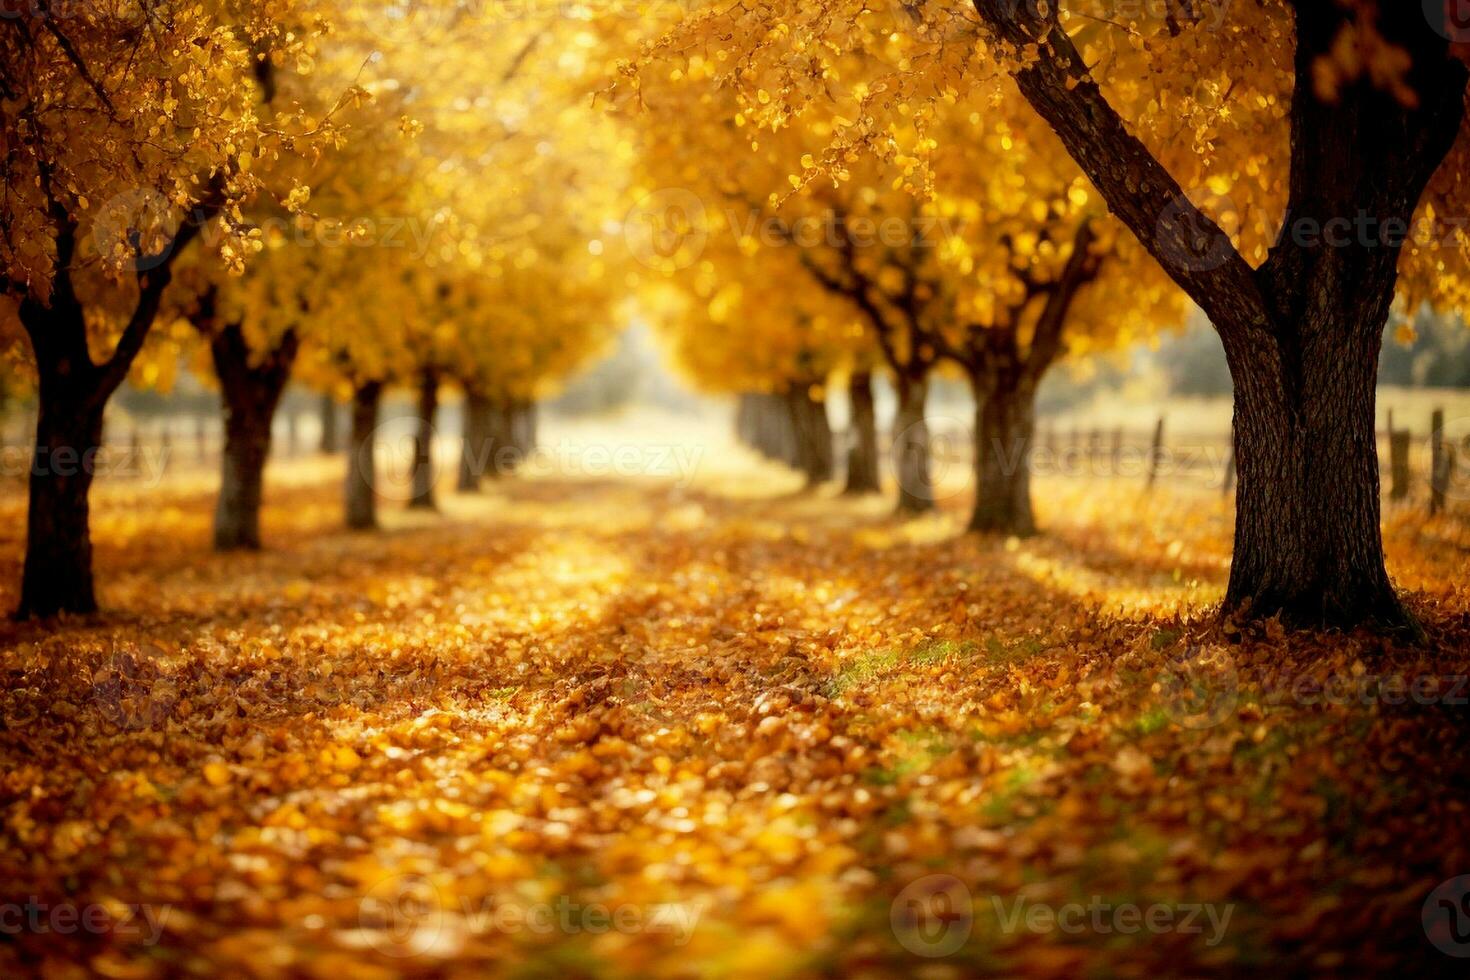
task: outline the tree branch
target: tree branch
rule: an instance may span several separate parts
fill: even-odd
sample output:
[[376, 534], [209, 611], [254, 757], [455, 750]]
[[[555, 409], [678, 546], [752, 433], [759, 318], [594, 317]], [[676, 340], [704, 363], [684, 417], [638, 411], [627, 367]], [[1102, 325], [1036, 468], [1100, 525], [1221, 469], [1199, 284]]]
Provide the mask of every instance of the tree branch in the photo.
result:
[[1078, 228], [1074, 241], [1074, 249], [1053, 289], [1047, 295], [1047, 301], [1040, 314], [1034, 329], [1032, 342], [1023, 364], [1023, 374], [1032, 382], [1037, 381], [1061, 352], [1063, 335], [1070, 310], [1080, 290], [1097, 278], [1101, 259], [1090, 252], [1095, 236], [1090, 222], [1085, 222]]
[[1000, 2], [972, 1], [982, 20], [997, 38], [1018, 51], [1035, 46], [1035, 59], [1012, 73], [1023, 95], [1052, 128], [1116, 214], [1164, 269], [1206, 312], [1220, 331], [1237, 331], [1244, 325], [1266, 326], [1268, 313], [1251, 267], [1230, 242], [1223, 229], [1191, 203], [1178, 183], [1127, 126], [1093, 80], [1078, 50], [1058, 22], [1054, 4], [1043, 15], [1034, 1]]
[[61, 31], [57, 25], [49, 4], [41, 0], [36, 10], [46, 29], [53, 37], [62, 51], [81, 77], [94, 92], [113, 120], [117, 120], [117, 112], [109, 96], [92, 74], [71, 41]]
[[112, 355], [99, 368], [99, 383], [93, 398], [104, 402], [125, 380], [156, 318], [164, 292], [172, 278], [172, 267], [180, 252], [201, 233], [204, 226], [222, 212], [228, 199], [223, 173], [217, 173], [211, 180], [204, 197], [184, 218], [168, 243], [162, 256], [156, 263], [137, 274], [139, 298]]

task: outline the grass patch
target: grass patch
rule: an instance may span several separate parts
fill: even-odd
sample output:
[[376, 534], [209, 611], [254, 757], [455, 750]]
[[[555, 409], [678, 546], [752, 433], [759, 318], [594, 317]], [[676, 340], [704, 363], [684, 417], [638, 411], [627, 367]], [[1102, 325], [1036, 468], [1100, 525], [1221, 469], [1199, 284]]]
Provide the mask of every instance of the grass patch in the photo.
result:
[[945, 640], [926, 643], [908, 651], [890, 649], [858, 655], [846, 661], [826, 685], [824, 692], [827, 697], [834, 698], [855, 687], [892, 674], [901, 673], [908, 667], [927, 667], [953, 659], [969, 659], [976, 651], [975, 645], [969, 642], [961, 643]]

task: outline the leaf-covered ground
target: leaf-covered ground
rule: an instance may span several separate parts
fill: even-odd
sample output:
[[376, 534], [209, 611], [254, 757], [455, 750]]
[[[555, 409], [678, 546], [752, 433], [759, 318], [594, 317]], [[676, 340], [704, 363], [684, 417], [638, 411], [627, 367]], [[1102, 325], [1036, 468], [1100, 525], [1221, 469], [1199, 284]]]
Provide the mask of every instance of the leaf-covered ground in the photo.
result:
[[[935, 518], [899, 525], [883, 503], [798, 494], [793, 478], [726, 449], [706, 457], [695, 483], [540, 473], [445, 502], [438, 517], [387, 510], [381, 535], [339, 532], [335, 460], [277, 468], [266, 517], [269, 552], [222, 558], [208, 553], [209, 480], [177, 477], [161, 491], [104, 486], [95, 510], [105, 620], [54, 627], [0, 626], [0, 875], [12, 914], [0, 926], [0, 972], [74, 976], [711, 975], [1207, 975], [1278, 971], [1372, 974], [1395, 966], [1452, 967], [1427, 939], [1420, 912], [1432, 888], [1470, 870], [1466, 705], [1453, 677], [1470, 673], [1469, 533], [1462, 515], [1431, 524], [1406, 510], [1387, 518], [1392, 570], [1426, 623], [1431, 644], [1415, 651], [1364, 636], [1308, 640], [1218, 626], [1205, 615], [1227, 573], [1229, 515], [1217, 492], [1164, 487], [1145, 500], [1136, 481], [1042, 480], [1037, 496], [1048, 535], [1024, 541], [961, 537], [962, 495]], [[11, 493], [0, 507], [6, 531], [0, 581], [14, 589], [22, 502]]]

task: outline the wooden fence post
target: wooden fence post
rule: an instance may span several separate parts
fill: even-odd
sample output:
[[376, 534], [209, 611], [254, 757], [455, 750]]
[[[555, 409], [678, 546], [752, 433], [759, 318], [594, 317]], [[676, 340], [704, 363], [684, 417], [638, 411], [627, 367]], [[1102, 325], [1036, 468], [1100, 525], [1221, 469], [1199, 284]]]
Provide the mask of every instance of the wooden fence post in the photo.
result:
[[1442, 409], [1437, 408], [1433, 411], [1430, 436], [1431, 456], [1430, 476], [1431, 486], [1429, 513], [1432, 518], [1444, 510], [1446, 493], [1448, 488], [1450, 473], [1449, 461], [1453, 458], [1446, 451], [1443, 432], [1444, 426], [1444, 413]]
[[1155, 484], [1157, 476], [1157, 472], [1163, 456], [1163, 444], [1165, 425], [1165, 418], [1161, 415], [1157, 422], [1153, 439], [1147, 483], [1147, 488], [1151, 490]]
[[1407, 429], [1401, 431], [1395, 428], [1393, 411], [1388, 412], [1388, 426], [1390, 469], [1390, 500], [1395, 501], [1402, 501], [1408, 498], [1410, 480], [1409, 457], [1411, 441], [1411, 432]]

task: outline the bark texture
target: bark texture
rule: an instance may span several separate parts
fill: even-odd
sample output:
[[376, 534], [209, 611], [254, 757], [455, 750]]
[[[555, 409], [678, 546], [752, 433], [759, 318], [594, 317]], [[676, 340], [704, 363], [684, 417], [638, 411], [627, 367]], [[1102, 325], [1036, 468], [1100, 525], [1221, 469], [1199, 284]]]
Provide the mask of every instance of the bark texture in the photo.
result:
[[216, 507], [213, 542], [216, 551], [257, 550], [261, 547], [260, 522], [264, 470], [270, 454], [273, 420], [300, 345], [294, 331], [288, 330], [273, 349], [257, 357], [247, 342], [239, 324], [227, 324], [215, 330], [209, 339], [212, 362], [220, 384], [225, 433], [220, 488]]
[[794, 467], [805, 476], [807, 488], [812, 488], [832, 478], [834, 466], [833, 438], [825, 403], [811, 395], [811, 385], [797, 384], [790, 388], [785, 397], [785, 406], [794, 436]]
[[478, 490], [489, 465], [493, 449], [491, 427], [492, 404], [486, 396], [470, 391], [466, 396], [463, 408], [462, 442], [457, 487], [460, 492], [473, 492]]
[[1252, 269], [1215, 222], [1192, 205], [1180, 186], [1109, 105], [1070, 38], [1057, 27], [1055, 5], [975, 2], [980, 18], [998, 37], [1022, 48], [1048, 38], [1015, 77], [1024, 96], [1049, 123], [1120, 219], [1210, 317], [1222, 339], [1236, 389], [1235, 444], [1238, 471], [1235, 551], [1225, 609], [1238, 614], [1274, 616], [1298, 626], [1410, 625], [1385, 571], [1379, 521], [1379, 472], [1374, 433], [1374, 380], [1403, 240], [1426, 185], [1453, 145], [1464, 115], [1467, 68], [1450, 50], [1446, 33], [1434, 28], [1421, 3], [1371, 3], [1375, 29], [1410, 58], [1403, 80], [1416, 98], [1402, 101], [1366, 75], [1345, 83], [1330, 104], [1315, 97], [1314, 66], [1330, 53], [1352, 11], [1345, 4], [1294, 2], [1296, 45], [1288, 203], [1283, 232], [1263, 265]]
[[843, 493], [850, 495], [862, 495], [880, 492], [879, 455], [872, 373], [860, 372], [853, 375], [849, 384], [850, 422], [853, 439], [848, 455], [846, 481]]
[[377, 528], [376, 507], [377, 500], [375, 455], [376, 437], [383, 384], [378, 381], [368, 381], [355, 386], [351, 408], [351, 427], [344, 495], [346, 524], [351, 529], [368, 530]]
[[1030, 460], [1034, 437], [1034, 390], [1013, 384], [976, 386], [975, 459], [976, 497], [969, 525], [971, 531], [1026, 535], [1034, 534], [1036, 527], [1032, 506]]
[[410, 497], [408, 506], [413, 509], [437, 509], [434, 491], [435, 476], [433, 455], [435, 430], [434, 421], [437, 414], [439, 379], [438, 372], [427, 370], [421, 373], [418, 387], [417, 430], [415, 438]]
[[930, 440], [926, 417], [926, 406], [929, 384], [927, 377], [917, 378], [900, 376], [897, 382], [898, 406], [894, 422], [892, 443], [893, 461], [899, 492], [897, 510], [899, 514], [911, 516], [932, 511], [936, 506], [930, 466]]
[[323, 454], [335, 454], [341, 450], [341, 440], [339, 430], [339, 410], [335, 399], [329, 392], [321, 395], [320, 408], [320, 440], [319, 451]]
[[[1037, 530], [1031, 500], [1031, 469], [1035, 432], [1035, 396], [1043, 377], [1065, 348], [1064, 335], [1069, 314], [1080, 291], [1097, 278], [1103, 258], [1093, 252], [1094, 235], [1090, 222], [1084, 221], [1073, 231], [1072, 252], [1058, 277], [1043, 283], [1026, 276], [1024, 293], [997, 323], [973, 326], [967, 333], [962, 348], [948, 353], [967, 370], [976, 407], [974, 434], [975, 500], [970, 522], [970, 530], [1028, 536]], [[1028, 348], [1023, 350], [1019, 339], [1025, 311], [1038, 299], [1044, 300], [1036, 316]], [[1094, 432], [1093, 451], [1100, 449], [1100, 435]]]
[[183, 220], [160, 254], [140, 261], [136, 275], [137, 295], [112, 354], [100, 363], [93, 360], [89, 349], [84, 305], [74, 289], [73, 266], [78, 244], [78, 219], [60, 202], [48, 167], [39, 168], [38, 185], [48, 201], [48, 217], [54, 230], [54, 270], [49, 297], [42, 303], [27, 286], [0, 276], [0, 284], [16, 304], [18, 317], [31, 342], [39, 382], [36, 438], [28, 487], [27, 544], [17, 618], [45, 617], [64, 612], [89, 613], [97, 609], [92, 573], [88, 499], [102, 434], [102, 420], [107, 402], [127, 376], [150, 331], [171, 278], [173, 259], [225, 205], [223, 177], [210, 181], [199, 204]]
[[25, 617], [48, 617], [62, 612], [91, 613], [97, 609], [93, 581], [88, 496], [95, 470], [94, 461], [101, 445], [103, 413], [76, 392], [67, 391], [64, 379], [50, 378], [43, 374], [34, 453], [29, 481], [29, 506], [27, 522], [27, 548], [18, 616]]

